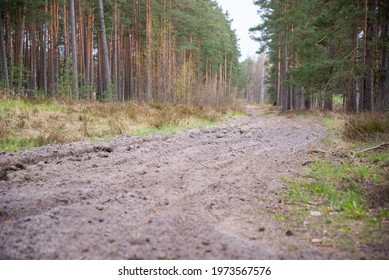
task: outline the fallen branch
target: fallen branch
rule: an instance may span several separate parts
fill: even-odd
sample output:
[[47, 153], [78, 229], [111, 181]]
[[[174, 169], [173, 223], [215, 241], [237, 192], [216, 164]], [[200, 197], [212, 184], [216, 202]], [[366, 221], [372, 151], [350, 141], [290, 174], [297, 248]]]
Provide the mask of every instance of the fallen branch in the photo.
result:
[[380, 145], [369, 148], [359, 151], [353, 153], [354, 156], [359, 154], [369, 152], [375, 150], [381, 149], [382, 148], [389, 147], [389, 143], [382, 143], [384, 144], [380, 144]]

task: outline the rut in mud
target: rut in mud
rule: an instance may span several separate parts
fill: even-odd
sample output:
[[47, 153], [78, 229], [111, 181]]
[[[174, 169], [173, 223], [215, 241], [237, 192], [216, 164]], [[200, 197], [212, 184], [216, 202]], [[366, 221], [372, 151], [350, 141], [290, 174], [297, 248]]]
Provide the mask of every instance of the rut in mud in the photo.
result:
[[314, 247], [308, 238], [288, 232], [281, 222], [276, 219], [277, 213], [283, 213], [285, 205], [281, 198], [285, 187], [280, 177], [291, 174], [300, 167], [308, 148], [322, 139], [326, 132], [324, 127], [316, 122], [259, 115], [253, 111], [253, 117], [231, 120], [220, 126], [193, 130], [170, 137], [154, 136], [140, 138], [127, 136], [96, 145], [81, 143], [48, 146], [10, 155], [1, 155], [0, 166], [8, 168], [7, 180], [0, 180], [0, 259], [7, 259], [305, 259], [319, 259], [336, 258], [336, 251]]

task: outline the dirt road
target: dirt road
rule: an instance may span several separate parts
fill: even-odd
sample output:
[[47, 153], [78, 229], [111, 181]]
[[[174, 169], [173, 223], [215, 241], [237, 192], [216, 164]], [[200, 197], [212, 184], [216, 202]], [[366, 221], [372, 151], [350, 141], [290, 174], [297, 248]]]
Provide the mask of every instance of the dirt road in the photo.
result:
[[281, 196], [285, 188], [280, 176], [288, 176], [300, 168], [309, 147], [324, 137], [326, 132], [324, 127], [316, 122], [260, 115], [252, 109], [252, 117], [226, 121], [222, 126], [194, 130], [171, 137], [154, 136], [141, 138], [133, 137], [123, 137], [99, 144], [75, 143], [64, 145], [53, 145], [11, 155], [7, 154], [0, 155], [0, 167], [8, 169], [7, 174], [0, 182], [0, 259], [324, 259], [337, 257], [336, 251], [313, 246], [308, 237], [296, 234], [293, 229], [288, 229], [276, 216], [283, 213], [285, 206]]

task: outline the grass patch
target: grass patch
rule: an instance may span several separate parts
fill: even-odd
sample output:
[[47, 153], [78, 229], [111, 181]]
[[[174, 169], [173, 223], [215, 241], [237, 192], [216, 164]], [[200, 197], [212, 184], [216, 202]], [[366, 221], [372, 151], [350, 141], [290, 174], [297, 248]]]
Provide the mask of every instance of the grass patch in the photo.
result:
[[[308, 114], [304, 112], [297, 117], [321, 122], [327, 127], [328, 137], [313, 149], [318, 152], [312, 154], [305, 175], [287, 180], [288, 188], [283, 200], [290, 202], [290, 214], [296, 220], [291, 222], [297, 227], [297, 221], [302, 219], [311, 230], [312, 238], [321, 238], [325, 246], [331, 246], [341, 248], [353, 254], [361, 255], [364, 247], [377, 252], [373, 257], [381, 257], [387, 255], [389, 248], [389, 236], [385, 227], [389, 221], [389, 149], [385, 146], [381, 148], [379, 144], [386, 142], [389, 137], [387, 126], [387, 114], [364, 114], [353, 116], [346, 116], [338, 114], [325, 115], [321, 112]], [[321, 213], [321, 217], [314, 217], [310, 215], [310, 211], [317, 211]], [[361, 153], [358, 151], [377, 146], [380, 148]]]
[[39, 146], [41, 146], [45, 145], [45, 142], [43, 138], [33, 138], [19, 139], [14, 138], [10, 139], [6, 139], [1, 142], [0, 149], [1, 149], [7, 152], [14, 152], [20, 150], [21, 148], [25, 148], [27, 149]]
[[158, 128], [154, 127], [137, 128], [131, 133], [135, 136], [145, 136], [157, 134], [168, 136], [187, 131], [188, 130], [194, 128], [199, 128], [207, 126], [213, 126], [218, 124], [219, 123], [215, 120], [192, 119], [185, 122], [181, 124], [175, 125], [171, 125], [163, 126]]
[[348, 163], [334, 164], [330, 162], [320, 162], [312, 164], [307, 178], [299, 181], [295, 182], [290, 192], [289, 197], [295, 201], [307, 203], [311, 201], [320, 201], [323, 213], [331, 211], [339, 213], [345, 218], [357, 219], [365, 217], [369, 208], [366, 191], [364, 188], [364, 184], [376, 183], [382, 180], [382, 176], [379, 171], [367, 166], [356, 165]]
[[3, 95], [0, 95], [0, 115], [5, 115], [11, 112], [24, 110], [33, 111], [41, 110], [53, 112], [60, 112], [63, 108], [57, 101], [48, 99], [33, 99], [29, 100], [26, 98], [18, 96], [19, 97], [11, 97]]
[[13, 152], [22, 149], [50, 144], [65, 143], [77, 141], [93, 141], [115, 137], [119, 135], [135, 135], [140, 136], [154, 134], [170, 135], [185, 131], [190, 128], [196, 128], [215, 124], [224, 117], [237, 117], [243, 114], [226, 108], [215, 109], [201, 106], [161, 104], [141, 105], [133, 103], [71, 102], [67, 101], [38, 99], [28, 100], [23, 98], [0, 95], [0, 151]]

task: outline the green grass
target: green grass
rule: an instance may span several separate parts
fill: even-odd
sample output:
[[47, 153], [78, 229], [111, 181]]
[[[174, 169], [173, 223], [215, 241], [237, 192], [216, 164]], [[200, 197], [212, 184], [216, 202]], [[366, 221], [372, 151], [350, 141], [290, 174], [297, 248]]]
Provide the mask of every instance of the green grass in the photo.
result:
[[160, 128], [150, 127], [140, 128], [136, 128], [131, 134], [135, 136], [146, 136], [158, 134], [166, 136], [170, 136], [178, 133], [188, 131], [189, 129], [196, 128], [201, 128], [207, 126], [214, 126], [218, 124], [218, 122], [217, 121], [209, 120], [195, 119], [197, 120], [192, 120], [188, 122], [185, 124], [164, 126]]
[[0, 142], [0, 150], [2, 150], [6, 152], [15, 152], [20, 150], [21, 149], [30, 149], [34, 147], [37, 147], [45, 145], [45, 141], [43, 138], [39, 137], [37, 138], [17, 139], [15, 138], [11, 139], [7, 139], [3, 141]]
[[[329, 117], [323, 116], [321, 111], [317, 114], [308, 114], [304, 112], [297, 117], [320, 122], [327, 126], [328, 136], [314, 148], [325, 152], [312, 155], [311, 161], [306, 170], [305, 175], [285, 180], [288, 187], [283, 200], [290, 203], [290, 215], [294, 217], [292, 222], [296, 227], [301, 219], [309, 221], [308, 227], [312, 228], [312, 232], [328, 232], [330, 246], [338, 247], [352, 253], [358, 252], [361, 246], [370, 246], [379, 247], [389, 243], [389, 236], [383, 229], [383, 220], [389, 219], [389, 211], [385, 196], [389, 187], [389, 151], [381, 149], [355, 155], [354, 152], [381, 144], [389, 139], [385, 129], [387, 115], [376, 115], [345, 117], [335, 114]], [[363, 137], [350, 138], [345, 129], [345, 124], [353, 119], [354, 128], [358, 126]], [[318, 211], [322, 213], [322, 217], [310, 217], [309, 211]]]
[[322, 201], [322, 209], [328, 209], [338, 212], [345, 217], [355, 219], [362, 218], [368, 215], [369, 203], [367, 195], [367, 191], [364, 186], [382, 184], [385, 180], [383, 172], [377, 163], [381, 164], [389, 157], [387, 153], [379, 157], [371, 155], [363, 158], [370, 159], [370, 164], [366, 164], [366, 161], [355, 161], [336, 163], [326, 160], [321, 160], [311, 164], [307, 176], [290, 182], [290, 189], [288, 195], [288, 199], [305, 203], [312, 201]]
[[3, 115], [11, 112], [17, 110], [42, 111], [41, 110], [45, 111], [54, 112], [59, 112], [63, 110], [63, 107], [50, 101], [51, 100], [42, 101], [38, 101], [32, 102], [24, 100], [20, 98], [10, 99], [0, 99], [0, 115]]
[[343, 105], [343, 97], [338, 95], [334, 95], [333, 98], [333, 105], [339, 105], [337, 106], [342, 105]]

